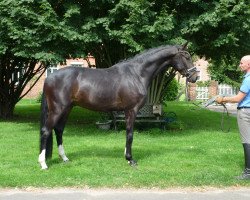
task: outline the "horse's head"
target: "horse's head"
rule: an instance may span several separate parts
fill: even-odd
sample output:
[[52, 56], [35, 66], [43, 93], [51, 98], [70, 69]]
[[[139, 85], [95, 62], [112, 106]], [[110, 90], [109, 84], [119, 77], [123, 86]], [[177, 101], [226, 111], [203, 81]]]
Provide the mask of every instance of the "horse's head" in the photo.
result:
[[186, 77], [188, 82], [190, 82], [195, 83], [198, 77], [197, 75], [197, 71], [196, 67], [194, 67], [191, 56], [186, 49], [186, 45], [181, 46], [183, 47], [178, 48], [178, 49], [177, 53], [173, 56], [171, 63], [174, 68], [182, 75]]

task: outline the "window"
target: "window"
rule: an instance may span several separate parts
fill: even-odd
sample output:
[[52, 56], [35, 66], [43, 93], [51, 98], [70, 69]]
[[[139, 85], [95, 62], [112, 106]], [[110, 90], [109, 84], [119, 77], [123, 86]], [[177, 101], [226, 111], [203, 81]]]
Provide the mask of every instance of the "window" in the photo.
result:
[[11, 77], [11, 81], [15, 83], [16, 86], [19, 82], [19, 79], [22, 77], [25, 72], [25, 70], [24, 69], [19, 67], [15, 67], [14, 71], [13, 72]]
[[87, 67], [83, 65], [85, 64], [84, 63], [80, 61], [74, 61], [70, 63], [70, 66], [75, 67]]
[[58, 70], [58, 66], [54, 65], [51, 65], [47, 68], [46, 73], [46, 77], [47, 77], [51, 74]]
[[13, 73], [12, 74], [12, 82], [15, 82], [17, 84], [19, 80], [20, 76], [20, 72], [19, 71], [15, 69]]
[[76, 67], [83, 67], [83, 65], [79, 64], [72, 64], [69, 66]]
[[201, 72], [198, 68], [196, 72], [197, 72], [197, 81], [201, 80]]

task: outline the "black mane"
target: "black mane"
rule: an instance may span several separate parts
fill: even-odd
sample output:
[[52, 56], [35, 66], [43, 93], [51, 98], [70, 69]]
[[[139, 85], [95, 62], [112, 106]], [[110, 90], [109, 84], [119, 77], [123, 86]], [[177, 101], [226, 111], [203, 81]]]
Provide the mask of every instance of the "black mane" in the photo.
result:
[[119, 64], [123, 64], [133, 62], [143, 63], [145, 59], [153, 54], [158, 53], [160, 51], [165, 50], [163, 49], [174, 48], [179, 48], [179, 46], [177, 45], [163, 45], [163, 46], [152, 48], [145, 50], [131, 58], [130, 58], [123, 60], [122, 60], [115, 65]]

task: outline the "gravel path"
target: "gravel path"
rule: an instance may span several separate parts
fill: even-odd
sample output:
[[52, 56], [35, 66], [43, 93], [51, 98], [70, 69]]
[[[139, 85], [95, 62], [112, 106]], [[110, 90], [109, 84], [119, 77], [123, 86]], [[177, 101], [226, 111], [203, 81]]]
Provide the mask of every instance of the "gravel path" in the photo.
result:
[[[226, 106], [230, 115], [236, 116], [237, 114], [237, 104], [226, 104]], [[224, 112], [224, 107], [220, 105], [213, 104], [213, 105], [208, 106], [207, 109], [218, 112]]]
[[167, 200], [165, 199], [174, 200], [214, 200], [212, 199], [221, 200], [250, 200], [250, 188], [243, 188], [209, 189], [200, 188], [188, 189], [181, 189], [159, 190], [126, 190], [120, 190], [102, 189], [98, 190], [82, 189], [69, 189], [64, 188], [60, 189], [0, 189], [0, 199], [3, 200], [52, 200], [58, 199], [63, 200]]

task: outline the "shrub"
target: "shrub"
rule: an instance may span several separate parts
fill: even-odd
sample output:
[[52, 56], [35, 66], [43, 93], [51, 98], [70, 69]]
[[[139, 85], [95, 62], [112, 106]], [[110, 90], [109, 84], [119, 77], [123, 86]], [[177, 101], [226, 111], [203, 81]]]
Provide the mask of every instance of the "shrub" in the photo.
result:
[[166, 91], [166, 93], [164, 95], [163, 100], [166, 101], [172, 101], [176, 99], [178, 95], [179, 84], [175, 78], [168, 84]]
[[36, 97], [36, 101], [37, 103], [41, 103], [42, 99], [42, 92], [39, 92], [38, 96]]

